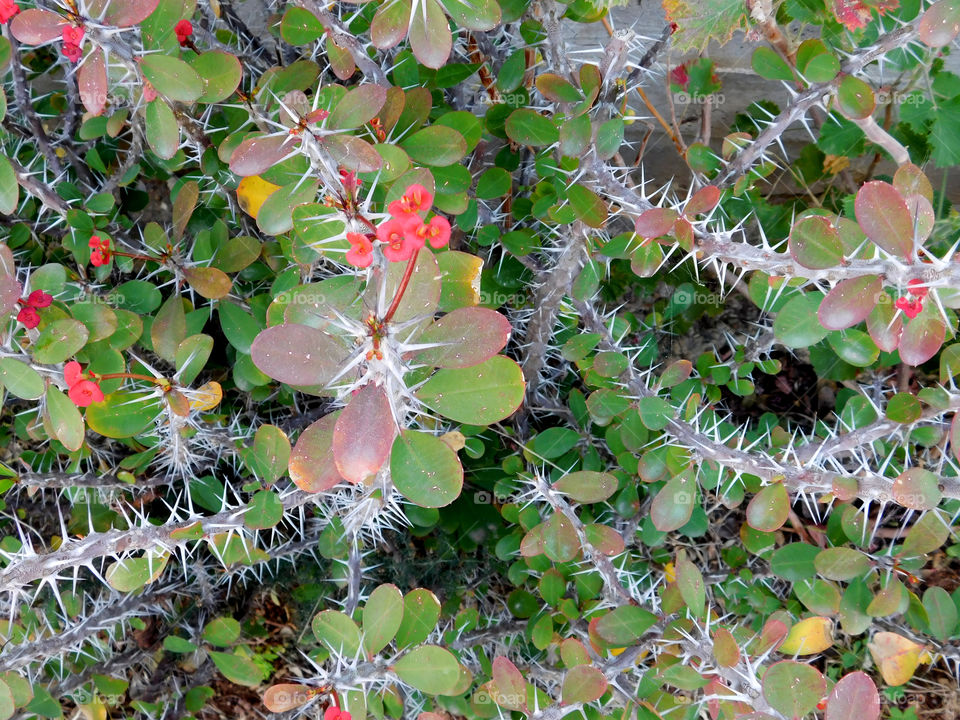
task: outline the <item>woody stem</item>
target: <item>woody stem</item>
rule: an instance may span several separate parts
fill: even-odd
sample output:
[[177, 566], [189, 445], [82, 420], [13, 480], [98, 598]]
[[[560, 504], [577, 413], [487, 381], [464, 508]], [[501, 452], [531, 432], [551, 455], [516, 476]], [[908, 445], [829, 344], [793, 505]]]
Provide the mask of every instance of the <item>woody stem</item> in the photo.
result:
[[419, 248], [416, 248], [408, 261], [408, 264], [392, 302], [381, 321], [384, 325], [390, 322], [400, 303], [414, 271], [418, 257], [419, 252]]

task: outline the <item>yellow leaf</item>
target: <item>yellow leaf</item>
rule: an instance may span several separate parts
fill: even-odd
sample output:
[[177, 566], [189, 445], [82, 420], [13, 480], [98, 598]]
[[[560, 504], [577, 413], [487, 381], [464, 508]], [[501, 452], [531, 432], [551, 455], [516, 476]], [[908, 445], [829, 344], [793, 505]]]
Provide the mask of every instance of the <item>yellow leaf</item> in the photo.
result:
[[926, 654], [924, 646], [892, 632], [877, 632], [868, 644], [868, 648], [874, 661], [879, 667], [884, 680], [888, 685], [897, 686], [905, 684], [913, 675], [921, 661], [921, 654]]
[[788, 635], [778, 649], [782, 654], [797, 655], [809, 655], [824, 651], [834, 643], [832, 634], [833, 624], [829, 618], [820, 616], [814, 616], [805, 619], [793, 625]]
[[244, 177], [240, 182], [236, 190], [238, 201], [242, 210], [256, 219], [261, 207], [269, 195], [280, 187], [265, 180], [258, 175]]
[[665, 578], [667, 583], [671, 583], [676, 582], [676, 572], [674, 564], [671, 562], [667, 562], [664, 567]]
[[106, 720], [107, 715], [105, 703], [98, 697], [94, 697], [91, 703], [77, 706], [85, 720]]
[[190, 393], [191, 398], [190, 405], [192, 409], [200, 411], [206, 411], [211, 410], [217, 406], [222, 401], [222, 389], [219, 383], [215, 381], [211, 381]]

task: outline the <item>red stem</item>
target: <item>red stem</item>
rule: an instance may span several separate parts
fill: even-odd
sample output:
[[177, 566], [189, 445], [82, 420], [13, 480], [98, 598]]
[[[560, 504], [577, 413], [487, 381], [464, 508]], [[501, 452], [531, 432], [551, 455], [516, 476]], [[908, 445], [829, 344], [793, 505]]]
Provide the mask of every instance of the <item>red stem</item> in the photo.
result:
[[381, 322], [385, 324], [389, 323], [396, 311], [400, 303], [414, 271], [420, 249], [416, 248], [409, 259], [403, 276], [394, 298], [383, 318]]

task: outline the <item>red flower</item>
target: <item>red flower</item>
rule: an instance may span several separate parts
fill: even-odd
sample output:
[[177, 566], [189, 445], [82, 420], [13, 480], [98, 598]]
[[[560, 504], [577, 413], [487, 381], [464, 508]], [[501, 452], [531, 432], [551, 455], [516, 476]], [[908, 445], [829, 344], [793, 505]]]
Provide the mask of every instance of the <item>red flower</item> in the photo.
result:
[[906, 314], [908, 318], [913, 319], [919, 315], [923, 308], [922, 303], [922, 299], [918, 297], [908, 300], [905, 296], [897, 299], [895, 303], [895, 306]]
[[330, 706], [325, 711], [323, 720], [352, 720], [351, 714], [348, 712], [334, 706]]
[[364, 234], [348, 232], [347, 239], [351, 244], [351, 248], [346, 254], [346, 260], [350, 263], [361, 268], [366, 268], [372, 263], [373, 257], [372, 253], [373, 244]]
[[40, 321], [40, 316], [36, 309], [28, 306], [21, 309], [17, 316], [17, 320], [23, 324], [27, 328], [32, 329], [37, 327]]
[[923, 281], [919, 279], [911, 279], [908, 283], [907, 292], [922, 300], [929, 292], [929, 288], [923, 284]]
[[74, 45], [79, 46], [82, 41], [85, 34], [85, 27], [83, 26], [65, 25], [62, 31], [62, 37], [64, 45]]
[[355, 172], [341, 168], [339, 173], [344, 189], [348, 191], [351, 194], [358, 188], [362, 186], [362, 181], [358, 179]]
[[71, 401], [78, 407], [87, 407], [93, 403], [103, 401], [104, 397], [103, 393], [99, 386], [94, 382], [90, 380], [81, 380], [70, 388], [68, 394]]
[[186, 19], [182, 19], [174, 26], [174, 31], [181, 46], [187, 46], [190, 38], [193, 32], [193, 28], [191, 22]]
[[64, 378], [67, 383], [68, 387], [72, 387], [82, 380], [83, 378], [81, 365], [76, 361], [69, 361], [64, 368]]
[[385, 244], [384, 251], [384, 256], [391, 262], [407, 261], [417, 246], [411, 240], [406, 231], [407, 222], [394, 218], [381, 224], [377, 230], [377, 239]]
[[66, 43], [64, 43], [62, 50], [64, 57], [75, 63], [79, 61], [82, 54], [81, 48], [77, 45]]
[[12, 0], [0, 0], [0, 24], [4, 24], [20, 12], [19, 6]]
[[51, 305], [53, 300], [52, 296], [40, 290], [36, 290], [31, 292], [26, 301], [27, 305], [33, 308], [40, 309], [45, 308]]
[[95, 266], [102, 266], [108, 264], [111, 258], [110, 240], [102, 240], [97, 236], [92, 236], [88, 244], [92, 251], [90, 257], [91, 264]]
[[390, 203], [388, 207], [388, 212], [395, 218], [405, 218], [412, 215], [429, 210], [432, 204], [433, 198], [432, 194], [423, 186], [419, 184], [413, 184], [407, 188], [407, 190], [401, 198]]

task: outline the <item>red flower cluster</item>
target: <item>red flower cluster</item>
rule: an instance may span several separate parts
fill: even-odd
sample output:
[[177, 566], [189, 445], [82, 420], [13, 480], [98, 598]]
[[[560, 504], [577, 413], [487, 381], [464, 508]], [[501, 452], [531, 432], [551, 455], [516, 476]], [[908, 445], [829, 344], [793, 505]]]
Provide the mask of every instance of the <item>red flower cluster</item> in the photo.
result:
[[914, 297], [909, 299], [905, 296], [898, 298], [895, 303], [895, 306], [906, 314], [908, 318], [912, 319], [918, 316], [923, 309], [923, 300], [929, 292], [929, 288], [923, 285], [922, 281], [918, 279], [913, 279], [908, 282], [908, 287], [907, 292]]
[[38, 310], [50, 306], [53, 300], [52, 296], [40, 290], [35, 290], [24, 300], [20, 299], [19, 303], [24, 306], [19, 312], [16, 319], [25, 326], [30, 329], [36, 328], [40, 321], [40, 316]]
[[103, 240], [98, 236], [92, 236], [88, 244], [92, 251], [90, 255], [90, 261], [93, 266], [103, 266], [110, 262], [111, 257], [110, 240]]
[[80, 45], [85, 34], [85, 29], [83, 25], [77, 26], [69, 25], [65, 25], [62, 31], [63, 48], [62, 51], [64, 56], [74, 63], [78, 62], [82, 54]]
[[12, 0], [0, 0], [0, 24], [5, 24], [16, 15], [20, 12], [20, 9], [16, 2]]
[[[435, 216], [425, 223], [420, 214], [429, 211], [433, 200], [432, 194], [422, 185], [416, 184], [410, 186], [401, 198], [390, 203], [387, 211], [393, 216], [376, 228], [376, 239], [383, 244], [383, 254], [389, 262], [401, 262], [407, 260], [428, 242], [433, 248], [438, 249], [448, 245], [451, 233], [450, 223], [444, 217]], [[347, 238], [352, 247], [345, 256], [348, 262], [363, 269], [373, 262], [373, 244], [368, 236], [359, 233], [347, 232]]]
[[85, 378], [79, 363], [74, 360], [65, 365], [64, 372], [64, 378], [69, 388], [68, 397], [78, 407], [87, 407], [93, 403], [103, 401], [104, 397], [102, 390], [97, 383], [90, 379]]
[[324, 720], [352, 720], [352, 717], [350, 713], [334, 706], [329, 706], [324, 713]]
[[669, 76], [671, 84], [678, 86], [684, 91], [686, 91], [688, 87], [690, 79], [686, 63], [674, 67], [670, 72]]
[[186, 19], [182, 19], [174, 26], [174, 31], [181, 46], [186, 46], [189, 44], [190, 38], [193, 32], [193, 28], [191, 22]]

